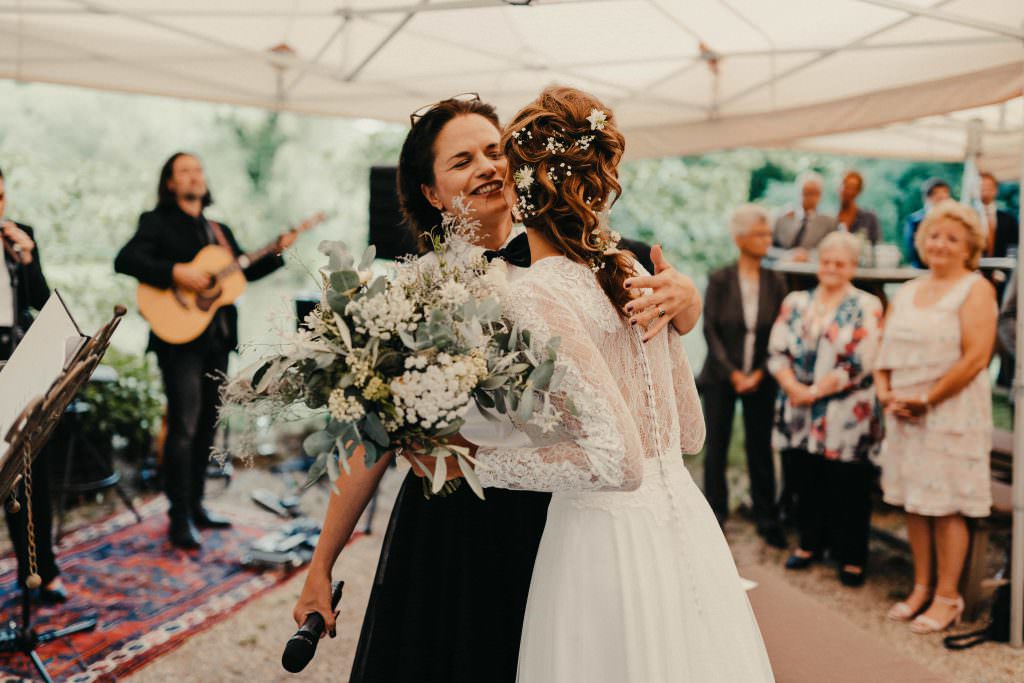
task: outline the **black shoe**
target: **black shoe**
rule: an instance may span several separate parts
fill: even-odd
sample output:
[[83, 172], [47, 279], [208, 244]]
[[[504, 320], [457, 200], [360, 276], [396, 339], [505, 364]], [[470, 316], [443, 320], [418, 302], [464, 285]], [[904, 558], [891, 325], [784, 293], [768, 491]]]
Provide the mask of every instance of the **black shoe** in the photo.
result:
[[786, 560], [784, 567], [787, 569], [794, 570], [802, 570], [807, 568], [820, 559], [819, 555], [815, 553], [807, 557], [802, 557], [794, 553]]
[[200, 548], [201, 544], [201, 538], [197, 529], [190, 519], [178, 520], [172, 518], [170, 526], [169, 536], [172, 545], [181, 549], [188, 550], [192, 550]]
[[788, 547], [788, 541], [784, 532], [780, 526], [773, 525], [763, 527], [758, 529], [758, 533], [767, 544], [775, 548], [784, 549]]
[[196, 526], [201, 529], [222, 528], [230, 528], [232, 525], [229, 519], [223, 516], [212, 513], [204, 508], [200, 507], [193, 516], [193, 520]]
[[851, 572], [841, 567], [839, 568], [838, 575], [839, 580], [844, 586], [851, 587], [859, 587], [863, 585], [866, 579], [864, 570], [863, 569], [859, 572]]
[[54, 588], [40, 587], [31, 591], [31, 598], [36, 604], [43, 605], [56, 605], [66, 603], [69, 599], [69, 594], [64, 586]]

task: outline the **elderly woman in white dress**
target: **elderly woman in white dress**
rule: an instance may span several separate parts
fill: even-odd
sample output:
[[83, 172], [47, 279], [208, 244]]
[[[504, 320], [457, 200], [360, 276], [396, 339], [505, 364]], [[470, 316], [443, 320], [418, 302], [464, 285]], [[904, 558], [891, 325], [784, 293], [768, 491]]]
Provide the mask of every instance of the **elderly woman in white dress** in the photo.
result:
[[920, 634], [942, 631], [959, 620], [965, 606], [957, 588], [968, 548], [969, 534], [965, 519], [988, 516], [991, 504], [989, 464], [992, 428], [990, 381], [987, 372], [996, 334], [997, 308], [993, 286], [975, 271], [987, 236], [973, 210], [951, 199], [938, 203], [927, 215], [916, 233], [915, 244], [930, 273], [903, 285], [892, 301], [877, 365], [876, 380], [879, 400], [886, 408], [886, 434], [880, 457], [885, 502], [904, 507], [914, 563], [914, 588], [909, 596], [889, 609], [890, 620], [912, 621], [911, 630]]

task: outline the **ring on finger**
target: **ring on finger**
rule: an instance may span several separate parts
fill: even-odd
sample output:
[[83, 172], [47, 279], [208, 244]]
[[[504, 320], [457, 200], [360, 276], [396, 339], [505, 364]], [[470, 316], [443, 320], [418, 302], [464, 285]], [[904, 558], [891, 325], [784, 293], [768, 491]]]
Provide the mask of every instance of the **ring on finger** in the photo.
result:
[[658, 310], [658, 317], [663, 317], [666, 315], [666, 311], [663, 307], [659, 307]]

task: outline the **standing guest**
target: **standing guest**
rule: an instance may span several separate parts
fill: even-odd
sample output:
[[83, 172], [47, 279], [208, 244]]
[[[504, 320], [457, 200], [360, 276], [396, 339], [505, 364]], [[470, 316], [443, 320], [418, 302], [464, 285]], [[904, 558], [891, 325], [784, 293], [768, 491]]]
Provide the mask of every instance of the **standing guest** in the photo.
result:
[[917, 248], [915, 237], [918, 227], [932, 207], [942, 201], [950, 198], [951, 192], [949, 184], [940, 178], [931, 178], [922, 185], [923, 208], [913, 213], [906, 219], [903, 232], [905, 256], [911, 265], [918, 268], [924, 267]]
[[876, 214], [870, 211], [861, 209], [856, 203], [856, 199], [863, 190], [864, 184], [862, 175], [856, 169], [845, 172], [839, 191], [840, 208], [837, 218], [839, 226], [854, 234], [863, 234], [867, 240], [872, 246], [881, 241], [881, 229]]
[[[182, 344], [172, 344], [151, 333], [148, 349], [156, 352], [167, 396], [168, 432], [164, 450], [163, 471], [165, 491], [170, 503], [170, 541], [182, 549], [197, 549], [202, 542], [197, 529], [230, 527], [230, 521], [207, 510], [203, 505], [206, 474], [216, 428], [220, 391], [230, 352], [237, 346], [237, 312], [233, 305], [218, 309], [207, 328], [195, 340]], [[204, 246], [220, 244], [238, 257], [243, 253], [228, 226], [208, 220], [203, 211], [213, 203], [199, 158], [179, 151], [166, 161], [159, 176], [157, 207], [141, 215], [136, 233], [117, 255], [114, 264], [116, 272], [127, 274], [152, 287], [200, 292], [211, 288], [211, 275], [189, 264]], [[275, 271], [285, 263], [279, 253], [294, 242], [295, 233], [286, 233], [279, 238], [277, 253], [248, 265], [242, 270], [247, 280], [257, 280]]]
[[704, 491], [721, 525], [728, 515], [727, 458], [737, 397], [742, 403], [747, 461], [753, 510], [758, 532], [771, 546], [786, 548], [786, 539], [779, 525], [775, 488], [774, 465], [770, 439], [777, 386], [765, 369], [769, 333], [786, 292], [784, 281], [780, 275], [761, 267], [761, 262], [771, 245], [772, 233], [767, 212], [755, 204], [746, 204], [733, 211], [729, 227], [739, 251], [739, 261], [711, 273], [705, 296], [704, 332], [709, 352], [698, 382], [703, 393], [708, 435], [704, 466]]
[[818, 212], [817, 208], [822, 195], [823, 181], [819, 174], [811, 172], [802, 175], [797, 185], [800, 193], [800, 205], [797, 209], [787, 212], [778, 218], [774, 227], [773, 246], [791, 250], [791, 260], [803, 262], [808, 260], [810, 250], [815, 249], [825, 236], [836, 229], [836, 218]]
[[[0, 272], [0, 361], [7, 360], [33, 321], [32, 309], [40, 310], [51, 294], [42, 270], [38, 247], [32, 227], [6, 219], [7, 197], [4, 175], [0, 169], [0, 238], [3, 244], [4, 271]], [[37, 591], [37, 599], [44, 604], [63, 603], [69, 598], [61, 579], [52, 543], [52, 504], [50, 488], [49, 447], [35, 457], [32, 468], [32, 504], [34, 531], [33, 536], [37, 557], [37, 572], [42, 581]], [[29, 571], [29, 538], [26, 501], [24, 487], [19, 485], [18, 501], [21, 507], [16, 513], [4, 505], [6, 521], [17, 559], [19, 586], [25, 589]]]
[[994, 175], [984, 171], [981, 175], [981, 198], [987, 230], [987, 236], [985, 256], [994, 257], [1007, 257], [1011, 247], [1016, 248], [1018, 244], [1018, 221], [1016, 216], [1010, 212], [998, 209], [996, 200], [998, 195], [999, 185], [998, 181]]
[[910, 629], [919, 634], [942, 631], [957, 621], [965, 608], [958, 586], [970, 538], [964, 517], [988, 517], [991, 504], [989, 461], [992, 436], [991, 396], [987, 372], [996, 334], [997, 309], [992, 285], [975, 271], [988, 235], [973, 210], [953, 200], [936, 203], [920, 226], [915, 243], [930, 272], [903, 285], [894, 298], [889, 313], [876, 372], [879, 401], [885, 406], [887, 431], [880, 455], [884, 501], [904, 507], [914, 564], [914, 588], [909, 596], [889, 609], [889, 619], [900, 621], [914, 620]]
[[[993, 173], [981, 172], [980, 196], [988, 236], [984, 255], [988, 257], [1008, 257], [1011, 249], [1016, 250], [1018, 245], [1018, 222], [1014, 213], [998, 209], [996, 201], [998, 195], [999, 183]], [[1000, 367], [996, 382], [997, 386], [1009, 388], [1013, 380], [1014, 349], [1001, 346], [999, 350]], [[1007, 275], [1005, 271], [996, 269], [987, 272], [987, 276], [996, 288], [997, 301], [1003, 301], [1010, 296], [1014, 296], [1015, 307], [1015, 293], [1007, 293]]]
[[860, 242], [849, 233], [839, 232], [827, 236], [819, 247], [818, 288], [788, 294], [770, 334], [768, 367], [780, 385], [773, 445], [794, 459], [800, 543], [786, 563], [786, 569], [805, 569], [829, 547], [838, 567], [838, 576], [843, 585], [858, 586], [864, 583], [870, 523], [870, 494], [875, 471], [869, 460], [881, 438], [881, 423], [875, 397], [872, 373], [879, 340], [883, 308], [879, 299], [850, 285], [860, 255]]

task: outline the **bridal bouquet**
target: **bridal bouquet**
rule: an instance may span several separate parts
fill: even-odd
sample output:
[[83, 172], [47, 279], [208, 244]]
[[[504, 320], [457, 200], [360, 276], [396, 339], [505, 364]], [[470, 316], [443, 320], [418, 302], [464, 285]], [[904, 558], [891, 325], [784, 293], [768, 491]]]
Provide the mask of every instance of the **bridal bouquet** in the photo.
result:
[[[455, 456], [471, 489], [483, 498], [468, 449], [448, 442], [459, 430], [473, 402], [485, 417], [496, 419], [495, 412], [551, 430], [558, 421], [550, 397], [562, 378], [556, 362], [559, 339], [553, 339], [541, 350], [532, 348], [530, 332], [508, 322], [503, 313], [507, 265], [498, 259], [489, 263], [470, 243], [477, 225], [460, 202], [458, 215], [448, 216], [432, 237], [435, 256], [400, 261], [392, 274], [373, 277], [369, 269], [376, 253], [371, 245], [357, 265], [341, 242], [323, 242], [318, 249], [328, 257], [327, 267], [320, 270], [322, 293], [320, 303], [278, 349], [227, 384], [224, 402], [243, 409], [248, 416], [263, 415], [279, 419], [292, 408], [302, 407], [327, 412], [326, 427], [304, 439], [304, 451], [317, 458], [310, 471], [309, 485], [327, 473], [333, 482], [360, 446], [364, 448], [367, 467], [389, 450], [402, 449], [422, 472], [432, 493], [453, 491], [459, 480], [446, 484], [445, 456]], [[435, 467], [431, 473], [417, 455], [435, 456]]]

